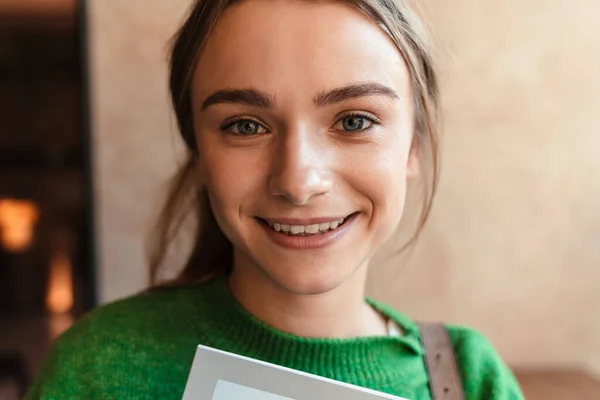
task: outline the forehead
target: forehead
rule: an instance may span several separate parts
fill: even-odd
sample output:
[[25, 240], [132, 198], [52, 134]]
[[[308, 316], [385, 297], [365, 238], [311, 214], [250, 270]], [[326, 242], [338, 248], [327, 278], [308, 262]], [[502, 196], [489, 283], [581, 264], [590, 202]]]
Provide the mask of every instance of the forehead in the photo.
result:
[[289, 0], [246, 0], [227, 9], [217, 22], [199, 59], [194, 76], [194, 91], [196, 95], [205, 95], [224, 88], [254, 87], [279, 95], [317, 91], [357, 82], [376, 81], [391, 86], [403, 97], [410, 89], [410, 81], [405, 63], [399, 51], [389, 36], [375, 23], [366, 16], [341, 2]]

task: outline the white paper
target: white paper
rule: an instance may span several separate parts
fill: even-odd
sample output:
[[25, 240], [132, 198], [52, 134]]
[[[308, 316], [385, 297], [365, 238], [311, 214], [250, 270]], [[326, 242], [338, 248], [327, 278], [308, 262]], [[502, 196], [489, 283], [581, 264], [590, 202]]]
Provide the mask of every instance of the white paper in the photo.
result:
[[218, 380], [215, 390], [213, 394], [212, 400], [295, 400], [288, 397], [284, 397], [264, 391], [222, 380]]
[[350, 400], [406, 400], [399, 397], [356, 386], [300, 371], [272, 364], [201, 345], [197, 349], [182, 400], [335, 400], [339, 399]]

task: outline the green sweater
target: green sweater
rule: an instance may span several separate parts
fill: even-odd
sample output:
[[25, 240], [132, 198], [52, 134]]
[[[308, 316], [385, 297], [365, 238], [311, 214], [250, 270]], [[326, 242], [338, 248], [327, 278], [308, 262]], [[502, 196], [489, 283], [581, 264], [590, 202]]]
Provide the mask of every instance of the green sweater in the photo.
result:
[[[414, 322], [384, 305], [368, 300], [374, 306], [402, 327], [405, 335], [401, 337], [363, 337], [348, 339], [319, 339], [299, 337], [276, 330], [253, 317], [238, 304], [229, 291], [223, 277], [206, 284], [148, 292], [98, 308], [88, 314], [58, 339], [26, 399], [62, 400], [67, 399], [181, 399], [197, 345], [201, 344], [414, 400], [431, 400], [418, 327]], [[510, 400], [523, 398], [515, 379], [488, 341], [481, 334], [469, 329], [451, 326], [449, 331], [460, 369], [467, 400]]]

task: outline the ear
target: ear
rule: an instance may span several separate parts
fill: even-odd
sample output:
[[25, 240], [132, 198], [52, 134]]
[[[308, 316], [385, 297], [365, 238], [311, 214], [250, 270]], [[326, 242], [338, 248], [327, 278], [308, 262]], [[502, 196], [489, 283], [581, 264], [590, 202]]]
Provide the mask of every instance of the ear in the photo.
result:
[[406, 177], [410, 180], [416, 178], [420, 174], [421, 164], [421, 155], [420, 153], [421, 147], [418, 142], [418, 141], [413, 139], [409, 153], [407, 162], [406, 171]]

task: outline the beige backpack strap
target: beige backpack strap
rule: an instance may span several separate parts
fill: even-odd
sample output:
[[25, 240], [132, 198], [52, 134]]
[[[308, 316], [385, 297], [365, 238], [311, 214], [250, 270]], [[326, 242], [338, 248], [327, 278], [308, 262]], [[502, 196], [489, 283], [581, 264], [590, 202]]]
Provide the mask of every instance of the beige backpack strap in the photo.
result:
[[421, 341], [425, 352], [424, 356], [429, 376], [430, 388], [433, 400], [464, 400], [464, 395], [461, 381], [451, 342], [447, 330], [443, 324], [435, 323], [418, 323], [421, 334]]

